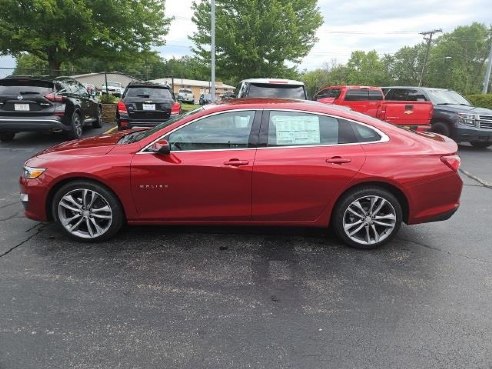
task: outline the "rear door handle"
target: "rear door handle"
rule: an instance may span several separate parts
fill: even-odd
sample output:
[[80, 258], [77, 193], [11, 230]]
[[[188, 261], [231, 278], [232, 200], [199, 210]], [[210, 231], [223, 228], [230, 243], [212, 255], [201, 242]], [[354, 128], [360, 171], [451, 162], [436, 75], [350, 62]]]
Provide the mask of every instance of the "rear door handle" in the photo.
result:
[[334, 157], [327, 159], [326, 160], [327, 163], [334, 164], [339, 164], [350, 163], [351, 161], [352, 160], [348, 158], [344, 158], [339, 156], [334, 156]]
[[248, 165], [249, 163], [249, 161], [245, 160], [234, 159], [230, 159], [229, 161], [224, 162], [224, 165], [231, 166], [236, 166], [234, 167]]

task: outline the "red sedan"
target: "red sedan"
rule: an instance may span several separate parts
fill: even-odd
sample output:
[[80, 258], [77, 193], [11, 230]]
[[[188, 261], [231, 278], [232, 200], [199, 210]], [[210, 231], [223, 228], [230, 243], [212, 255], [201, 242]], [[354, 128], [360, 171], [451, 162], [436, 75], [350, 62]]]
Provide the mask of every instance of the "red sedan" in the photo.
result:
[[438, 134], [410, 132], [370, 117], [338, 107], [308, 101], [261, 99], [243, 99], [216, 105], [208, 105], [147, 130], [134, 130], [64, 143], [46, 150], [26, 161], [20, 183], [22, 200], [29, 218], [40, 221], [55, 221], [69, 235], [78, 240], [95, 241], [110, 238], [125, 224], [206, 224], [298, 226], [332, 227], [341, 240], [352, 247], [374, 248], [388, 241], [397, 233], [402, 221], [411, 224], [448, 219], [458, 209], [462, 182], [457, 172], [460, 164], [456, 143]]

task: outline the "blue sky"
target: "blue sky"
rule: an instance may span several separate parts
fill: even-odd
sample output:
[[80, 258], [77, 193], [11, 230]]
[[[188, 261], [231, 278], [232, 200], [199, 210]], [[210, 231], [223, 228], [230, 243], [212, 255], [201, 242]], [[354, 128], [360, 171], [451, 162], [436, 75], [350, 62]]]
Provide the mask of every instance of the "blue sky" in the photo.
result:
[[[423, 40], [419, 32], [440, 28], [445, 32], [451, 31], [458, 26], [477, 22], [492, 25], [492, 8], [490, 0], [456, 0], [452, 1], [432, 0], [395, 1], [391, 0], [355, 0], [349, 1], [319, 0], [318, 4], [324, 18], [324, 23], [317, 32], [318, 42], [300, 64], [300, 68], [311, 70], [332, 62], [346, 63], [352, 51], [359, 50], [369, 51], [374, 49], [380, 53], [394, 53], [403, 46], [417, 44]], [[191, 55], [191, 44], [187, 36], [193, 33], [195, 27], [191, 20], [192, 15], [191, 6], [192, 0], [166, 0], [166, 15], [176, 17], [166, 38], [167, 45], [158, 49], [162, 57], [167, 58]], [[11, 57], [0, 57], [0, 67], [15, 67], [15, 62]]]

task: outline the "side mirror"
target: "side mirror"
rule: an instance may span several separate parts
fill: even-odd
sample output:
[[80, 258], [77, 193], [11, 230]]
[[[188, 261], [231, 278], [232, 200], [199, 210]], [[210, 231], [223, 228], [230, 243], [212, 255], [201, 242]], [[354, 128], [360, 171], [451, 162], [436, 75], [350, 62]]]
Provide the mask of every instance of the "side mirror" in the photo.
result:
[[164, 155], [169, 155], [171, 151], [169, 142], [166, 140], [159, 140], [151, 145], [149, 148], [149, 151], [157, 154]]

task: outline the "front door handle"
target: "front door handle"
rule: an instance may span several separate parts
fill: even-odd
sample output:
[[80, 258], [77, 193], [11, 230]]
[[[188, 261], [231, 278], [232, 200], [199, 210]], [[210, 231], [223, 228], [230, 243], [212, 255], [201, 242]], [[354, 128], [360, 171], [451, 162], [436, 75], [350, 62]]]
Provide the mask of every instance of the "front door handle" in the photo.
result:
[[237, 167], [240, 166], [248, 165], [249, 163], [249, 161], [245, 160], [234, 159], [230, 159], [229, 161], [224, 162], [224, 165]]
[[334, 156], [334, 157], [327, 159], [326, 160], [327, 163], [334, 164], [339, 164], [350, 163], [351, 161], [351, 159], [349, 158], [345, 158], [338, 156]]

